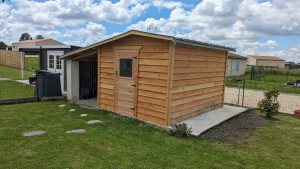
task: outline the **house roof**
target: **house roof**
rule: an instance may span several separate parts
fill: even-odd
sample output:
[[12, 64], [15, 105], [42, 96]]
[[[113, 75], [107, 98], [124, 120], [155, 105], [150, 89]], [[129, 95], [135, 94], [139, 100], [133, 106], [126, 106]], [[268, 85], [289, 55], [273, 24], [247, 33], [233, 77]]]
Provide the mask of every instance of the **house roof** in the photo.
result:
[[131, 30], [129, 31], [124, 33], [105, 40], [99, 42], [94, 44], [68, 53], [60, 57], [66, 59], [78, 54], [81, 53], [89, 52], [89, 51], [94, 49], [95, 50], [97, 46], [100, 46], [113, 41], [132, 35], [136, 35], [148, 37], [165, 40], [171, 41], [174, 43], [186, 44], [194, 46], [198, 46], [207, 48], [211, 48], [216, 49], [228, 51], [235, 51], [235, 49], [230, 47], [220, 46], [222, 45], [216, 45], [208, 43], [197, 41], [187, 39], [179, 38], [172, 36], [157, 34], [145, 32], [135, 30]]
[[44, 41], [48, 40], [52, 40], [50, 39], [36, 39], [32, 40], [28, 40], [16, 42], [13, 42], [18, 44], [21, 43], [32, 43]]
[[228, 52], [228, 58], [235, 59], [247, 60], [248, 58], [234, 53], [230, 52]]
[[258, 60], [266, 60], [281, 61], [285, 61], [285, 60], [275, 56], [249, 56], [247, 57], [251, 57]]

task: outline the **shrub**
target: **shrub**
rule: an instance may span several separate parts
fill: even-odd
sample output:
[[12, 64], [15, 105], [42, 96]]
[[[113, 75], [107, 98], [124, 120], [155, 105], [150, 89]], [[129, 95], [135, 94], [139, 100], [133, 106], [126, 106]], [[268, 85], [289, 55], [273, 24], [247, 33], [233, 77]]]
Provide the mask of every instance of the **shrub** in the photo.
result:
[[172, 125], [170, 131], [169, 129], [169, 134], [173, 136], [180, 137], [186, 137], [190, 136], [191, 131], [192, 133], [191, 129], [193, 128], [188, 128], [187, 124], [185, 123], [182, 123], [178, 124]]
[[274, 89], [264, 92], [264, 94], [265, 98], [263, 100], [259, 101], [258, 106], [261, 112], [262, 113], [266, 115], [266, 117], [270, 119], [271, 118], [279, 113], [279, 111], [278, 111], [280, 106], [278, 101], [277, 100], [279, 93], [278, 89]]

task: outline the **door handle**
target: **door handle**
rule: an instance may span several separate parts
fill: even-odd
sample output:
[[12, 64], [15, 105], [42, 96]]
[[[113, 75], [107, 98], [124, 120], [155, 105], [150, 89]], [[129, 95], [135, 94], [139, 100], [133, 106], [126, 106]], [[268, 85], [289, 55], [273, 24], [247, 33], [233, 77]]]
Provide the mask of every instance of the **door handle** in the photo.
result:
[[132, 85], [130, 86], [136, 87], [135, 83], [134, 85]]

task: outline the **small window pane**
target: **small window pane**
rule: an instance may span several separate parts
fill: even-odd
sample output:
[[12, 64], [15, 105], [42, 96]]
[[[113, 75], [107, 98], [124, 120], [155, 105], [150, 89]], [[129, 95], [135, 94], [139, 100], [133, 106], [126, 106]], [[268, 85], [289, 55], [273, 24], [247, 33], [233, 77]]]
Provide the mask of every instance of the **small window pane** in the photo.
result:
[[120, 59], [120, 77], [132, 77], [132, 59]]
[[49, 55], [49, 68], [54, 68], [54, 55]]
[[59, 56], [56, 56], [56, 69], [61, 69], [61, 58], [60, 60]]
[[237, 60], [236, 65], [236, 71], [239, 71], [239, 60]]

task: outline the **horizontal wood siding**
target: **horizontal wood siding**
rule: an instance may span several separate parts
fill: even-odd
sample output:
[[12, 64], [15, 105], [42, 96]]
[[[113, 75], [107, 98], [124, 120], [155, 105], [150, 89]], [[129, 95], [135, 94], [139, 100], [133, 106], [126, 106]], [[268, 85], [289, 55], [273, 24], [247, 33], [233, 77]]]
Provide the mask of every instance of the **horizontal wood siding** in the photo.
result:
[[173, 124], [212, 110], [222, 107], [223, 103], [225, 79], [226, 63], [226, 51], [217, 50], [198, 47], [192, 47], [184, 45], [176, 45], [175, 49], [172, 90], [171, 90], [172, 94], [170, 108], [170, 123]]
[[101, 52], [100, 61], [100, 78], [99, 89], [100, 107], [113, 111], [114, 107], [115, 73], [115, 63], [114, 61], [115, 53], [113, 48], [123, 46], [122, 49], [125, 47], [141, 46], [138, 61], [138, 73], [137, 94], [136, 113], [136, 117], [142, 119], [165, 125], [167, 117], [167, 108], [166, 104], [168, 77], [169, 55], [169, 41], [162, 40], [138, 36], [129, 36], [106, 45], [101, 46], [100, 54]]
[[100, 108], [103, 108], [109, 110], [114, 111], [114, 105], [115, 99], [114, 101], [115, 78], [115, 73], [114, 75], [115, 69], [115, 60], [114, 62], [115, 57], [115, 53], [111, 45], [105, 45], [100, 47], [100, 58], [99, 77], [100, 75], [98, 86], [98, 104]]
[[140, 38], [142, 46], [139, 55], [139, 73], [138, 86], [137, 109], [136, 114], [138, 118], [165, 125], [167, 118], [167, 87], [168, 79], [169, 53], [169, 42], [167, 41], [148, 38]]

